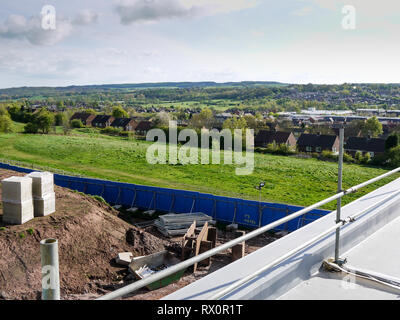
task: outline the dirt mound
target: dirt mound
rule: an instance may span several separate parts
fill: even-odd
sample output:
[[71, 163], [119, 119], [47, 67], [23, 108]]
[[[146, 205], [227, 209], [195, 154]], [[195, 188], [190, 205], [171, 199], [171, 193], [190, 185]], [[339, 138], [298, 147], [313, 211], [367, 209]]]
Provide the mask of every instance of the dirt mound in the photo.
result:
[[[124, 269], [114, 264], [113, 260], [118, 252], [130, 251], [136, 256], [153, 253], [164, 249], [169, 243], [134, 227], [117, 217], [117, 212], [108, 206], [88, 196], [73, 192], [63, 188], [55, 187], [56, 197], [56, 213], [47, 217], [37, 218], [21, 226], [10, 226], [2, 224], [2, 209], [0, 205], [0, 299], [40, 299], [41, 283], [40, 240], [48, 238], [54, 238], [59, 240], [59, 253], [61, 292], [62, 299], [68, 298], [69, 295], [105, 293], [101, 284], [107, 285], [120, 284], [124, 274]], [[12, 171], [0, 170], [0, 180], [15, 175], [24, 175]]]

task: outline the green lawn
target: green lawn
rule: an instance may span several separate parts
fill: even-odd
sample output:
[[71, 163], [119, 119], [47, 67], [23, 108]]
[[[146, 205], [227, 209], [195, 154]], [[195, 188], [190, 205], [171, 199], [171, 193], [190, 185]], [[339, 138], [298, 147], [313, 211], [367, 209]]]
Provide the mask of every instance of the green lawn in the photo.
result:
[[[88, 176], [112, 180], [164, 187], [168, 187], [250, 199], [258, 199], [258, 191], [253, 187], [263, 180], [267, 183], [262, 192], [263, 201], [268, 201], [300, 205], [309, 205], [335, 193], [337, 186], [337, 164], [313, 159], [301, 159], [282, 156], [255, 154], [255, 169], [252, 175], [246, 176], [236, 176], [234, 165], [149, 165], [146, 160], [146, 149], [150, 144], [143, 141], [131, 141], [116, 137], [110, 137], [97, 134], [88, 134], [75, 132], [75, 136], [49, 135], [0, 134], [0, 157], [77, 173]], [[384, 169], [346, 164], [344, 168], [344, 189], [386, 172]], [[344, 198], [344, 204], [398, 177], [397, 175], [374, 184], [353, 195]], [[332, 203], [324, 208], [334, 209], [336, 204]]]

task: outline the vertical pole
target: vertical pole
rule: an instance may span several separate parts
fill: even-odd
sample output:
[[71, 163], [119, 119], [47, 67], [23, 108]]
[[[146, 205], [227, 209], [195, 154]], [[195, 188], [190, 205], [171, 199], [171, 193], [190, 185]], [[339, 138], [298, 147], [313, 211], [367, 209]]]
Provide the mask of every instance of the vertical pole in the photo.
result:
[[259, 190], [259, 227], [261, 227], [262, 219], [262, 214], [261, 199], [261, 189], [262, 189], [260, 185]]
[[60, 289], [59, 272], [58, 249], [58, 241], [55, 239], [45, 239], [40, 242], [41, 261], [42, 269], [42, 300], [60, 300]]
[[[339, 149], [338, 170], [338, 193], [342, 191], [342, 174], [343, 168], [344, 136], [344, 126], [341, 126], [339, 133], [340, 146]], [[340, 228], [339, 226], [336, 230], [335, 249], [335, 262], [338, 263], [340, 258], [339, 255], [339, 250], [340, 232]], [[337, 198], [337, 206], [336, 223], [339, 223], [341, 220], [341, 198]]]

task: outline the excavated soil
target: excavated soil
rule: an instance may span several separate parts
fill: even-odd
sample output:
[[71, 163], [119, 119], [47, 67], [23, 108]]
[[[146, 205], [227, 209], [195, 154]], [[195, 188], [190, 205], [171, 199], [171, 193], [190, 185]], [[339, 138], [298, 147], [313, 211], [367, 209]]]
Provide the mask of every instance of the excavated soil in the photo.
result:
[[[0, 299], [41, 299], [41, 276], [40, 241], [49, 238], [59, 239], [59, 254], [61, 299], [73, 300], [82, 299], [93, 299], [133, 282], [134, 278], [127, 269], [116, 264], [114, 259], [119, 252], [132, 252], [134, 256], [147, 255], [167, 249], [179, 256], [181, 238], [166, 239], [152, 226], [140, 229], [118, 217], [119, 212], [92, 197], [55, 186], [56, 198], [56, 212], [49, 216], [36, 218], [18, 227], [2, 224], [1, 187], [0, 195]], [[131, 300], [140, 300], [159, 299], [223, 267], [232, 262], [230, 249], [212, 257], [210, 266], [201, 268], [194, 274], [191, 267], [180, 280], [166, 287], [151, 292], [145, 288], [123, 298]], [[246, 255], [272, 242], [279, 237], [265, 234], [252, 239], [246, 243]], [[218, 230], [217, 246], [232, 239], [232, 234]], [[25, 174], [0, 169], [0, 180], [12, 176], [20, 176]], [[135, 222], [133, 218], [128, 220]]]
[[[101, 288], [103, 284], [112, 285], [120, 283], [125, 274], [125, 269], [114, 264], [113, 260], [119, 252], [131, 251], [135, 256], [147, 255], [163, 250], [168, 241], [160, 239], [144, 231], [138, 229], [117, 217], [118, 212], [106, 205], [90, 197], [61, 188], [56, 186], [56, 213], [46, 217], [36, 218], [20, 226], [10, 226], [2, 223], [2, 208], [0, 204], [0, 298], [7, 299], [40, 299], [41, 282], [40, 240], [50, 238], [58, 239], [59, 247], [60, 282], [62, 299], [69, 298], [69, 295], [94, 293], [101, 294], [108, 291]], [[23, 174], [5, 170], [0, 170], [0, 180], [12, 176]], [[129, 235], [127, 243], [127, 233], [130, 229]]]

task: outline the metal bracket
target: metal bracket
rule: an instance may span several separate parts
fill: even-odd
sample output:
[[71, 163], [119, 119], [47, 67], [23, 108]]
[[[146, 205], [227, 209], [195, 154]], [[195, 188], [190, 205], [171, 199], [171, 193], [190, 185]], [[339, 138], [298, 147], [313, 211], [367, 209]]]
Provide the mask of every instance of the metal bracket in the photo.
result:
[[347, 263], [347, 258], [339, 258], [338, 261], [335, 261], [336, 264], [340, 266], [341, 266]]

